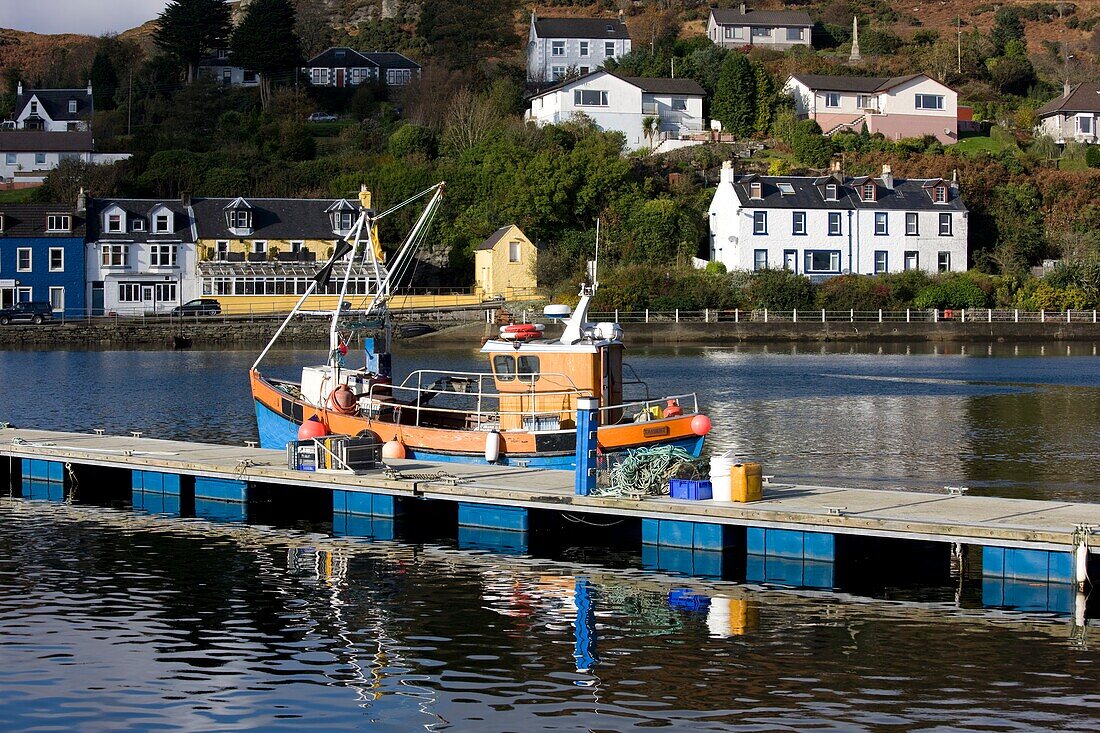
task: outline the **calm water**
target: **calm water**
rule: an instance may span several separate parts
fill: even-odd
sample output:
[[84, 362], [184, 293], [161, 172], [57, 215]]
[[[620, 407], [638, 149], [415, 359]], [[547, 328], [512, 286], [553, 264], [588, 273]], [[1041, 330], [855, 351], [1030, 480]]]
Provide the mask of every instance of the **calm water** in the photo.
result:
[[[867, 578], [859, 594], [786, 591], [643, 572], [635, 555], [565, 546], [544, 558], [508, 557], [456, 549], [453, 540], [416, 544], [332, 539], [327, 528], [282, 518], [275, 526], [250, 526], [142, 516], [126, 509], [0, 499], [0, 727], [6, 730], [295, 729], [466, 730], [626, 730], [634, 728], [780, 730], [1096, 730], [1100, 723], [1100, 674], [1094, 628], [1074, 628], [1065, 616], [982, 609], [981, 581], [897, 588], [892, 577]], [[1052, 345], [906, 354], [904, 346], [846, 348], [690, 349], [632, 352], [629, 359], [655, 392], [697, 389], [718, 427], [715, 442], [765, 460], [769, 473], [802, 480], [887, 487], [932, 487], [963, 482], [983, 493], [1097, 501], [1100, 364], [1091, 345]], [[252, 352], [0, 352], [0, 418], [28, 428], [144, 430], [147, 435], [237, 442], [254, 435], [245, 372]], [[473, 351], [401, 355], [422, 367], [473, 368]], [[289, 374], [310, 352], [277, 352], [271, 370]]]

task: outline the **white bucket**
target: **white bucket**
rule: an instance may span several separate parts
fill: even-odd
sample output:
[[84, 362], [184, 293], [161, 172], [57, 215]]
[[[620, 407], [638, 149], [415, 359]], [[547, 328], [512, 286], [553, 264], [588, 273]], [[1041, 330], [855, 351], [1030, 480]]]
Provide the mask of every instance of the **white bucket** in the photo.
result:
[[713, 456], [710, 460], [710, 478], [712, 486], [712, 501], [732, 502], [732, 468], [736, 461], [732, 450], [725, 453]]

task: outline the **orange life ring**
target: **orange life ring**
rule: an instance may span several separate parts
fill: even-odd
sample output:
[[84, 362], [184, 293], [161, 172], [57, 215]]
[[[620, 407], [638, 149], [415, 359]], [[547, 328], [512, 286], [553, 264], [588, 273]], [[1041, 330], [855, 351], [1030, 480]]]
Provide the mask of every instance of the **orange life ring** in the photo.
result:
[[949, 309], [944, 309], [944, 319], [949, 320], [953, 320], [954, 316], [953, 310]]
[[504, 326], [500, 329], [502, 333], [510, 333], [537, 332], [541, 331], [536, 324], [526, 323], [521, 324], [513, 324]]

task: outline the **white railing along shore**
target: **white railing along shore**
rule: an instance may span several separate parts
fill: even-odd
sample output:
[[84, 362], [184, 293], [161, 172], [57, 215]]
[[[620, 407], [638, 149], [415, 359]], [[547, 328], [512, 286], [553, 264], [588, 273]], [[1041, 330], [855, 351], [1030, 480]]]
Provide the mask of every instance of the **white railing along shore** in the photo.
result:
[[921, 309], [861, 311], [857, 310], [800, 309], [792, 310], [750, 309], [659, 310], [632, 311], [622, 310], [589, 313], [591, 321], [611, 321], [621, 323], [738, 323], [742, 322], [763, 323], [917, 323], [921, 322], [982, 323], [1098, 323], [1098, 310], [1051, 310], [1029, 311], [1014, 309]]

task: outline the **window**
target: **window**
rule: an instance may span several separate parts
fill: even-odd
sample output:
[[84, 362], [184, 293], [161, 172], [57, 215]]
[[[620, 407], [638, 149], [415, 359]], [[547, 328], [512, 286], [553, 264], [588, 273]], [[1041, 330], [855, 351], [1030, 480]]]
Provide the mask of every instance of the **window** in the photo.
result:
[[551, 52], [552, 56], [565, 56], [565, 41], [552, 41], [551, 48]]
[[150, 265], [153, 267], [175, 267], [177, 259], [177, 248], [175, 245], [163, 244], [156, 244], [150, 246]]
[[939, 185], [933, 188], [933, 197], [934, 203], [947, 203], [947, 186]]
[[65, 309], [65, 291], [64, 287], [53, 286], [48, 288], [50, 306], [52, 311], [63, 312]]
[[776, 185], [782, 196], [790, 195], [794, 195], [794, 189], [792, 184], [788, 182], [778, 182]]
[[105, 267], [124, 267], [128, 265], [128, 256], [129, 246], [120, 244], [107, 244], [102, 246], [101, 255], [101, 264]]
[[140, 283], [119, 283], [118, 297], [119, 303], [132, 303], [141, 302]]
[[836, 183], [831, 183], [826, 185], [826, 200], [834, 201], [838, 199], [838, 187]]
[[334, 231], [348, 231], [354, 226], [356, 217], [355, 212], [349, 211], [338, 211], [333, 214]]
[[869, 95], [864, 95], [860, 94], [862, 95], [857, 95], [857, 108], [864, 110], [872, 108], [872, 97]]
[[862, 187], [862, 197], [863, 201], [870, 201], [872, 202], [876, 200], [877, 186], [871, 182], [867, 182]]
[[874, 251], [874, 274], [883, 274], [888, 272], [888, 251]]
[[938, 252], [937, 263], [938, 261], [938, 272], [949, 272], [951, 268], [950, 262], [951, 260], [951, 253], [947, 251]]
[[3, 232], [5, 223], [4, 214], [0, 213], [0, 232]]
[[240, 210], [231, 210], [227, 212], [227, 221], [230, 228], [243, 229], [247, 229], [251, 228], [251, 212], [247, 210], [242, 209]]
[[154, 233], [165, 233], [170, 231], [170, 215], [166, 213], [156, 214], [153, 224], [154, 224]]
[[33, 299], [33, 289], [30, 287], [20, 287], [16, 289], [17, 298], [17, 302], [31, 302]]
[[577, 68], [579, 72], [582, 76], [589, 74], [591, 70], [589, 66], [581, 66]]
[[35, 99], [30, 102], [30, 113], [35, 116], [38, 112], [38, 103]]
[[304, 247], [304, 241], [290, 241], [290, 251], [294, 254], [298, 254], [302, 252]]
[[839, 108], [841, 96], [838, 92], [827, 92], [825, 95], [825, 104], [826, 108]]
[[1093, 119], [1089, 116], [1079, 116], [1076, 117], [1078, 132], [1082, 134], [1091, 134], [1093, 127]]
[[498, 355], [493, 357], [493, 366], [494, 372], [498, 381], [513, 381], [515, 378], [516, 365], [513, 357], [509, 355]]
[[123, 218], [121, 214], [109, 214], [107, 217], [107, 222], [106, 231], [113, 233], [119, 233], [124, 231], [123, 222]]
[[132, 231], [138, 232], [145, 231], [145, 220], [141, 217], [134, 219], [131, 224]]
[[6, 165], [17, 165], [17, 153], [10, 153], [6, 153]]
[[687, 100], [684, 98], [673, 98], [671, 105], [673, 111], [687, 111]]
[[906, 228], [906, 236], [918, 236], [919, 234], [918, 214], [914, 212], [907, 212], [905, 216]]
[[944, 96], [940, 95], [919, 94], [915, 95], [915, 109], [938, 110], [944, 110]]
[[403, 86], [410, 83], [412, 75], [411, 69], [388, 69], [386, 73], [386, 84], [393, 86]]
[[729, 39], [733, 38], [733, 28], [729, 26], [724, 26], [724, 37]]
[[807, 250], [804, 254], [804, 272], [808, 273], [836, 273], [840, 271], [840, 252], [835, 250]]
[[528, 355], [518, 357], [518, 380], [531, 383], [537, 381], [540, 369], [540, 361], [538, 356]]
[[252, 242], [252, 254], [265, 254], [267, 251], [267, 242], [262, 240], [256, 240]]
[[768, 265], [768, 251], [765, 249], [756, 249], [754, 252], [754, 270], [758, 271], [767, 269]]
[[762, 190], [762, 183], [758, 181], [755, 181], [750, 184], [750, 194], [751, 198], [756, 199], [763, 199]]
[[788, 27], [786, 30], [786, 36], [788, 41], [800, 41], [805, 39], [805, 28], [794, 28]]
[[509, 262], [516, 263], [520, 262], [520, 242], [516, 241], [509, 242]]
[[17, 272], [32, 272], [32, 250], [29, 248], [18, 248], [17, 253], [16, 268]]
[[904, 269], [906, 271], [919, 269], [919, 253], [915, 251], [906, 251], [904, 254]]
[[783, 255], [783, 268], [792, 272], [797, 272], [797, 250], [784, 250]]
[[842, 216], [840, 212], [829, 212], [828, 217], [828, 236], [842, 236]]
[[751, 32], [752, 37], [770, 37], [772, 34], [771, 28], [765, 27], [752, 27]]
[[311, 68], [311, 83], [315, 85], [321, 85], [325, 83], [327, 79], [327, 69], [319, 68]]
[[939, 216], [939, 236], [952, 236], [952, 218], [950, 213], [941, 213]]
[[46, 153], [35, 153], [35, 165], [44, 165], [46, 162]]
[[60, 247], [51, 247], [49, 250], [49, 272], [62, 272], [65, 270], [64, 261], [64, 249]]
[[227, 85], [231, 84], [232, 78], [232, 69], [227, 68], [222, 71], [223, 77], [223, 84]]
[[566, 71], [566, 66], [551, 66], [551, 81], [558, 81], [565, 77]]
[[176, 287], [176, 282], [160, 282], [155, 284], [155, 300], [162, 302], [174, 302], [177, 300]]
[[578, 89], [574, 91], [574, 106], [608, 106], [608, 92], [599, 90], [586, 90]]
[[807, 234], [806, 223], [806, 212], [793, 212], [792, 227], [792, 235], [803, 236]]
[[767, 235], [767, 212], [761, 211], [753, 212], [753, 231], [754, 235]]
[[612, 41], [606, 41], [605, 44], [605, 48], [604, 52], [606, 57], [610, 58], [615, 56], [615, 43]]
[[874, 232], [876, 236], [888, 236], [888, 216], [886, 212], [875, 212], [874, 217]]
[[69, 114], [76, 114], [77, 110], [77, 101], [74, 99], [70, 99], [68, 105], [68, 110]]
[[581, 56], [588, 56], [590, 52], [590, 41], [579, 41], [579, 52]]
[[220, 261], [224, 261], [228, 260], [229, 248], [229, 242], [224, 240], [215, 242], [215, 254], [214, 259]]

